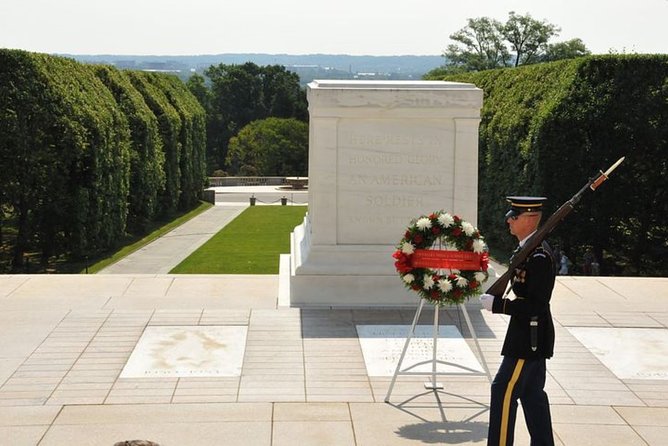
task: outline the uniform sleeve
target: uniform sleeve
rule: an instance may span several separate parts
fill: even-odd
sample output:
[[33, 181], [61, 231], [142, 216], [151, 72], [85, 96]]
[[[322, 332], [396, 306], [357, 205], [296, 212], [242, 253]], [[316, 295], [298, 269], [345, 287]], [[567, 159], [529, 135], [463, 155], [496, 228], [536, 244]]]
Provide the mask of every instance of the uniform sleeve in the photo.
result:
[[525, 265], [526, 275], [526, 280], [523, 296], [518, 296], [515, 300], [503, 299], [496, 296], [492, 309], [494, 313], [502, 313], [517, 316], [524, 316], [529, 317], [544, 314], [548, 309], [554, 277], [552, 260], [549, 255], [544, 252], [534, 252]]

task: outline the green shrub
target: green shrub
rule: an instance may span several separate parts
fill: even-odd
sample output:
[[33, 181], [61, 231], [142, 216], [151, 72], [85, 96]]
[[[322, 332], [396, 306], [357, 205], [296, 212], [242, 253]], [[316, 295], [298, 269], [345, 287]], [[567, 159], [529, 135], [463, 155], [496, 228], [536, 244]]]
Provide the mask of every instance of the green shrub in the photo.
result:
[[157, 118], [164, 152], [164, 163], [165, 187], [159, 199], [159, 212], [163, 215], [168, 215], [174, 213], [178, 207], [181, 191], [181, 168], [182, 144], [180, 140], [182, 121], [177, 110], [171, 104], [165, 93], [150, 80], [157, 74], [137, 71], [125, 71], [127, 75], [135, 88], [140, 92], [148, 106]]
[[162, 91], [169, 102], [178, 113], [181, 121], [181, 126], [178, 138], [181, 146], [181, 153], [179, 165], [180, 177], [180, 184], [179, 209], [188, 209], [195, 205], [198, 201], [206, 181], [206, 113], [195, 97], [191, 93], [186, 86], [178, 77], [164, 74], [152, 74], [147, 77], [153, 85]]
[[165, 176], [163, 168], [165, 160], [157, 119], [140, 94], [133, 86], [129, 79], [124, 73], [110, 66], [98, 65], [92, 65], [91, 69], [110, 91], [128, 120], [131, 139], [130, 164], [130, 190], [128, 198], [129, 203], [128, 228], [129, 232], [142, 232], [153, 219], [157, 211], [159, 194], [165, 189]]
[[550, 200], [547, 210], [549, 214], [571, 197], [599, 169], [605, 169], [623, 155], [627, 158], [611, 179], [592, 196], [585, 196], [573, 215], [552, 234], [551, 241], [567, 252], [571, 258], [580, 258], [588, 247], [592, 246], [606, 273], [632, 275], [665, 275], [668, 269], [662, 259], [667, 253], [668, 230], [664, 220], [668, 212], [665, 186], [668, 130], [668, 55], [613, 55], [587, 57], [566, 61], [451, 76], [445, 79], [474, 83], [484, 91], [479, 150], [479, 226], [491, 244], [508, 252], [515, 243], [502, 223], [506, 195], [545, 194]]
[[2, 204], [11, 208], [16, 217], [18, 231], [14, 254], [14, 268], [21, 266], [23, 255], [32, 243], [41, 247], [43, 262], [55, 253], [66, 251], [78, 257], [92, 251], [109, 248], [123, 233], [126, 225], [129, 176], [129, 130], [127, 121], [111, 94], [90, 70], [70, 59], [14, 50], [0, 50], [0, 144]]

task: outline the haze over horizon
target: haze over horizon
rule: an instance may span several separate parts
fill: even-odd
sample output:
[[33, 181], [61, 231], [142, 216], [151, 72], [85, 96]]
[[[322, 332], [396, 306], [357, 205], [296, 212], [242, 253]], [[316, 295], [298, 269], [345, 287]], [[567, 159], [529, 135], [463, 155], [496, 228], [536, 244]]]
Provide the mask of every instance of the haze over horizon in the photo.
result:
[[562, 28], [554, 42], [580, 38], [593, 53], [668, 53], [668, 28], [664, 25], [668, 14], [668, 0], [641, 0], [634, 3], [618, 0], [558, 0], [539, 2], [528, 0], [481, 0], [457, 3], [432, 0], [418, 0], [410, 5], [391, 6], [379, 0], [326, 2], [319, 0], [306, 3], [295, 0], [268, 2], [257, 0], [230, 3], [211, 0], [193, 0], [188, 3], [171, 0], [117, 0], [113, 2], [96, 2], [88, 0], [23, 0], [0, 4], [0, 47], [40, 52], [78, 55], [97, 54], [132, 55], [201, 55], [229, 53], [301, 54], [392, 55], [440, 55], [450, 42], [449, 35], [464, 27], [468, 18], [489, 17], [505, 22], [509, 11], [547, 21]]

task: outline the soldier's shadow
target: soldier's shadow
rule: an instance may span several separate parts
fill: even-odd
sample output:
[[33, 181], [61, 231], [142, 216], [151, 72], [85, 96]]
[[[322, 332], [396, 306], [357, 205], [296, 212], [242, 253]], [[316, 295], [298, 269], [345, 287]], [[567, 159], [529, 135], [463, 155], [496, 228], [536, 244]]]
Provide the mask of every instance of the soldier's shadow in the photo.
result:
[[395, 433], [404, 438], [421, 441], [422, 443], [433, 444], [449, 444], [474, 443], [486, 440], [488, 428], [488, 424], [483, 422], [469, 421], [455, 421], [449, 422], [427, 422], [405, 425], [400, 427]]

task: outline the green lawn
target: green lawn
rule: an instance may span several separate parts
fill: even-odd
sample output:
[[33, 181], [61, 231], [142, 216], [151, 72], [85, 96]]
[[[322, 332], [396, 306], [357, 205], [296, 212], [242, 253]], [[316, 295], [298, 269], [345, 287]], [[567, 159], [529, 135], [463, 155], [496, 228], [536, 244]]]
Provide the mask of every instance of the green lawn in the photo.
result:
[[278, 274], [279, 266], [279, 254], [290, 252], [289, 239], [294, 227], [302, 223], [307, 207], [303, 206], [251, 206], [226, 226], [201, 247], [173, 269], [169, 273], [204, 274]]

